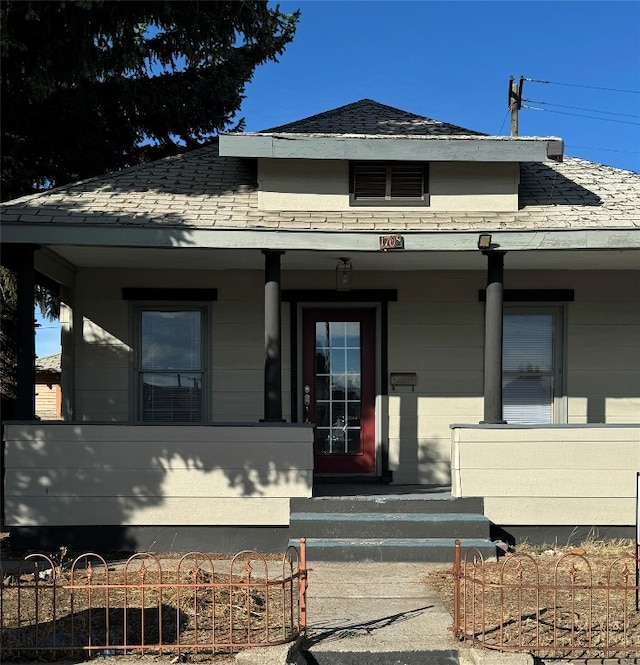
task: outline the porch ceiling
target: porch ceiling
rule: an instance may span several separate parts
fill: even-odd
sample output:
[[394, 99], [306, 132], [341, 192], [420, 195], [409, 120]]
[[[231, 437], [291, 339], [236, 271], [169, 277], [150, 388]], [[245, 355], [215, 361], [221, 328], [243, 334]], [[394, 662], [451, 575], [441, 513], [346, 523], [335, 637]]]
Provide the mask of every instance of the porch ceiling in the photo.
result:
[[[96, 247], [59, 245], [45, 250], [52, 259], [56, 255], [73, 266], [81, 268], [108, 267], [119, 268], [206, 269], [219, 270], [242, 269], [263, 269], [264, 257], [259, 249], [167, 248]], [[349, 255], [356, 270], [395, 271], [430, 270], [485, 270], [486, 258], [478, 251], [412, 251], [366, 252], [333, 250], [313, 251], [300, 249], [287, 251], [281, 258], [282, 270], [334, 270], [339, 257]], [[509, 251], [505, 259], [505, 269], [528, 270], [640, 270], [640, 249], [614, 250], [564, 250]]]

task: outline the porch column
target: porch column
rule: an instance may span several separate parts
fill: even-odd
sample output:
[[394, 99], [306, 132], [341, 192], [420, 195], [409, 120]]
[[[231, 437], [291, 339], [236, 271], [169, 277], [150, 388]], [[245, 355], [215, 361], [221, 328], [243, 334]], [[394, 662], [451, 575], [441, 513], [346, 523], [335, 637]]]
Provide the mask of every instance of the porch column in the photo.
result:
[[17, 332], [16, 393], [16, 408], [15, 417], [19, 420], [35, 420], [35, 329], [34, 325], [35, 285], [34, 253], [38, 246], [33, 245], [14, 245], [11, 250], [12, 254], [12, 261], [15, 267], [17, 300], [16, 323]]
[[481, 423], [492, 424], [501, 424], [505, 423], [502, 417], [503, 406], [502, 393], [502, 357], [503, 335], [503, 310], [504, 256], [506, 252], [490, 250], [483, 252], [488, 258], [485, 312], [484, 380], [484, 419]]
[[264, 383], [264, 422], [282, 422], [281, 350], [281, 309], [280, 258], [284, 251], [274, 250], [262, 250], [265, 257], [265, 360]]

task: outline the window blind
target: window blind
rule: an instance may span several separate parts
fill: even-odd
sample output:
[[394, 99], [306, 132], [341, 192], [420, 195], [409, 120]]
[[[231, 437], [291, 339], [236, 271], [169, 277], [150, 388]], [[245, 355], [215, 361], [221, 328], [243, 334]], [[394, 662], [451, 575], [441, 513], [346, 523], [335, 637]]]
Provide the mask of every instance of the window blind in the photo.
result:
[[204, 372], [202, 346], [202, 314], [201, 310], [175, 311], [145, 311], [141, 311], [140, 338], [141, 342], [139, 384], [142, 420], [157, 422], [201, 422], [203, 417], [202, 406], [203, 376]]
[[554, 315], [549, 313], [531, 314], [513, 314], [505, 313], [503, 321], [503, 418], [509, 423], [528, 424], [553, 422], [554, 370]]

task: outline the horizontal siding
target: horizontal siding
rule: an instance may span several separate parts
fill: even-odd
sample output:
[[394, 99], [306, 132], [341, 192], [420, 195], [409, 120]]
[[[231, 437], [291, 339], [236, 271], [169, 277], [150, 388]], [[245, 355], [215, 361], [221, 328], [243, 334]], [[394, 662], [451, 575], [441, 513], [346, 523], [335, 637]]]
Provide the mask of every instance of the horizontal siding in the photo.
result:
[[588, 497], [582, 496], [578, 498], [556, 497], [537, 498], [533, 497], [513, 497], [508, 500], [487, 496], [484, 500], [484, 513], [495, 524], [532, 526], [547, 525], [588, 526], [632, 526], [635, 522], [635, 504], [628, 498]]
[[60, 388], [58, 384], [53, 384], [50, 386], [44, 383], [36, 384], [35, 405], [36, 415], [43, 420], [54, 420], [59, 419], [59, 394]]
[[[450, 417], [452, 422], [475, 422], [477, 414], [482, 414], [483, 406], [483, 400], [481, 396], [466, 397], [458, 395], [452, 397], [440, 395], [434, 396], [419, 395], [411, 391], [411, 388], [391, 388], [388, 400], [388, 410], [389, 416], [400, 416], [404, 414], [413, 412], [418, 416], [432, 416], [436, 415]], [[447, 438], [449, 438], [449, 432], [447, 427]]]
[[94, 373], [89, 371], [79, 371], [76, 382], [76, 389], [80, 391], [89, 391], [99, 389], [106, 392], [121, 390], [128, 385], [129, 377], [129, 367], [116, 367], [108, 365], [100, 368], [99, 378], [98, 382]]
[[592, 317], [591, 322], [586, 322], [581, 324], [575, 323], [571, 328], [569, 335], [573, 347], [580, 349], [586, 348], [600, 352], [611, 351], [610, 345], [614, 345], [619, 347], [638, 348], [638, 340], [640, 336], [640, 324], [628, 322], [625, 317], [621, 317], [616, 326], [609, 323], [599, 323], [602, 313], [592, 310]]
[[[69, 467], [55, 467], [57, 472], [31, 467], [7, 467], [10, 472], [5, 483], [6, 496], [37, 498], [42, 497], [70, 497], [81, 498], [102, 497], [135, 498], [144, 493], [145, 501], [162, 503], [165, 497], [182, 498], [210, 498], [213, 487], [217, 498], [243, 497], [247, 493], [270, 498], [307, 496], [307, 489], [311, 484], [311, 469], [277, 470], [276, 461], [258, 462], [259, 466], [253, 467], [250, 461], [238, 459], [235, 466], [226, 466], [222, 469], [212, 468], [176, 468], [172, 466], [164, 466], [162, 460], [155, 462], [153, 468], [137, 468], [132, 465], [127, 468], [116, 468], [107, 457], [104, 464], [90, 468], [77, 468], [74, 464], [73, 473], [69, 473]], [[241, 461], [247, 461], [247, 466], [241, 466]], [[30, 494], [25, 494], [25, 488], [29, 488]]]
[[443, 344], [439, 345], [431, 344], [418, 345], [417, 343], [401, 345], [395, 331], [391, 331], [394, 345], [397, 344], [389, 354], [394, 363], [404, 362], [402, 366], [409, 368], [415, 372], [452, 371], [483, 371], [483, 348], [461, 344], [457, 346]]
[[[518, 437], [517, 446], [504, 441], [476, 441], [465, 448], [464, 461], [466, 470], [483, 470], [501, 467], [513, 472], [523, 470], [549, 472], [560, 469], [564, 473], [570, 470], [585, 470], [597, 468], [598, 472], [603, 471], [627, 470], [636, 465], [640, 466], [640, 441], [631, 439], [629, 430], [625, 430], [620, 440], [616, 440], [612, 437], [608, 440], [590, 441], [583, 438], [579, 441], [561, 440], [558, 434], [558, 440], [549, 441], [542, 438], [535, 440], [523, 440]], [[615, 446], [615, 455], [610, 454], [608, 446]]]
[[25, 511], [26, 501], [9, 496], [6, 500], [6, 511], [11, 516], [6, 526], [74, 526], [78, 525], [111, 526], [178, 526], [289, 526], [289, 498], [197, 498], [169, 497], [157, 502], [153, 496], [142, 500], [138, 497], [118, 497], [66, 498], [59, 503], [65, 508], [58, 511], [52, 510], [52, 498], [29, 498], [28, 511]]
[[[627, 344], [617, 343], [609, 339], [603, 339], [601, 346], [578, 346], [576, 343], [572, 344], [568, 356], [568, 365], [571, 369], [573, 375], [586, 371], [601, 372], [626, 372], [640, 376], [640, 349], [630, 344], [631, 340], [627, 340]], [[632, 363], [635, 356], [638, 360], [638, 367], [634, 369]]]
[[636, 487], [636, 473], [640, 468], [640, 426], [620, 427], [478, 428], [455, 428], [452, 433], [452, 491], [455, 496], [482, 496], [485, 500], [485, 514], [498, 525], [599, 525], [603, 524], [632, 525], [635, 521]]
[[591, 398], [614, 396], [621, 397], [632, 395], [637, 395], [640, 391], [640, 368], [634, 367], [634, 359], [628, 357], [629, 369], [625, 371], [601, 370], [580, 370], [574, 371], [569, 367], [568, 394], [581, 395], [587, 394]]
[[7, 425], [5, 429], [5, 512], [7, 526], [92, 524], [127, 525], [210, 525], [288, 525], [288, 501], [291, 496], [311, 496], [313, 460], [311, 427], [305, 426], [143, 426], [79, 424]]
[[212, 395], [212, 402], [211, 418], [214, 422], [237, 421], [257, 422], [264, 417], [264, 402], [262, 386], [263, 380], [258, 385], [254, 384], [251, 388], [236, 392], [231, 392], [227, 390], [222, 386], [220, 391], [216, 392]]
[[[212, 337], [215, 357], [216, 350], [224, 349], [227, 345], [236, 347], [241, 346], [256, 346], [259, 348], [264, 348], [264, 324], [246, 324], [217, 321], [212, 330]], [[220, 362], [220, 357], [216, 359]]]
[[[236, 299], [237, 295], [234, 294], [234, 299], [226, 300], [221, 300], [219, 292], [219, 297], [212, 307], [212, 317], [214, 325], [220, 325], [227, 321], [253, 327], [257, 326], [262, 328], [264, 324], [264, 307], [248, 307], [246, 301]], [[252, 301], [255, 297], [252, 293]]]
[[635, 475], [630, 473], [628, 469], [620, 470], [583, 468], [584, 465], [576, 468], [544, 469], [534, 468], [525, 469], [501, 468], [494, 472], [487, 468], [466, 470], [462, 487], [464, 494], [471, 496], [486, 496], [487, 486], [491, 487], [491, 496], [495, 498], [525, 496], [532, 498], [541, 498], [554, 497], [559, 498], [583, 498], [587, 486], [590, 498], [623, 498], [631, 496], [635, 491]]
[[201, 426], [197, 425], [118, 425], [114, 426], [97, 424], [60, 423], [46, 427], [46, 432], [40, 432], [36, 425], [7, 424], [5, 430], [5, 441], [30, 442], [37, 446], [41, 446], [46, 442], [69, 442], [74, 440], [82, 442], [114, 442], [183, 443], [187, 442], [202, 443], [222, 442], [235, 444], [242, 443], [260, 446], [259, 441], [272, 442], [292, 443], [300, 441], [300, 432], [308, 432], [312, 429], [306, 425], [283, 425], [277, 424]]
[[[464, 303], [442, 301], [435, 303], [425, 299], [425, 294], [416, 301], [411, 300], [405, 288], [401, 289], [401, 300], [389, 303], [390, 327], [422, 325], [434, 326], [443, 325], [450, 326], [467, 325], [476, 326], [483, 320], [484, 304], [477, 301], [477, 291], [473, 291], [473, 283], [467, 288], [467, 300], [475, 297], [473, 304], [468, 302]], [[483, 287], [480, 280], [477, 288]]]
[[393, 468], [393, 476], [395, 484], [412, 484], [421, 483], [425, 484], [446, 485], [450, 484], [451, 476], [450, 464], [446, 461], [434, 461], [428, 460], [423, 463], [415, 461], [408, 461], [398, 465]]
[[76, 390], [76, 419], [83, 421], [94, 421], [125, 422], [129, 420], [129, 393], [126, 386], [121, 390], [106, 390], [101, 388], [98, 383], [93, 390]]
[[[598, 320], [606, 322], [610, 326], [614, 327], [617, 325], [640, 325], [640, 307], [636, 306], [625, 307], [621, 307], [620, 303], [607, 300], [595, 302], [582, 300], [571, 304], [569, 323], [576, 326], [583, 325], [593, 325], [594, 317], [594, 312], [598, 312]], [[633, 298], [629, 298], [629, 302], [634, 303]], [[637, 278], [640, 279], [640, 273]]]

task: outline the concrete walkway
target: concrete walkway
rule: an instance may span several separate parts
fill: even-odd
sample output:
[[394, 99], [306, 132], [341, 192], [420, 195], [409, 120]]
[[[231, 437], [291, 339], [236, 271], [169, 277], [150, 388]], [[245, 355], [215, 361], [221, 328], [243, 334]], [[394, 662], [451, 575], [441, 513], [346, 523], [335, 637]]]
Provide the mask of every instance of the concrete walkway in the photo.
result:
[[530, 656], [522, 654], [485, 654], [461, 648], [451, 635], [452, 617], [444, 607], [436, 590], [425, 584], [424, 578], [430, 571], [450, 569], [450, 564], [407, 563], [343, 563], [310, 561], [308, 565], [309, 575], [308, 600], [308, 628], [306, 637], [294, 646], [286, 645], [272, 649], [259, 649], [240, 652], [236, 661], [245, 665], [291, 664], [298, 665], [468, 665], [501, 663], [505, 665], [526, 665], [534, 662]]

